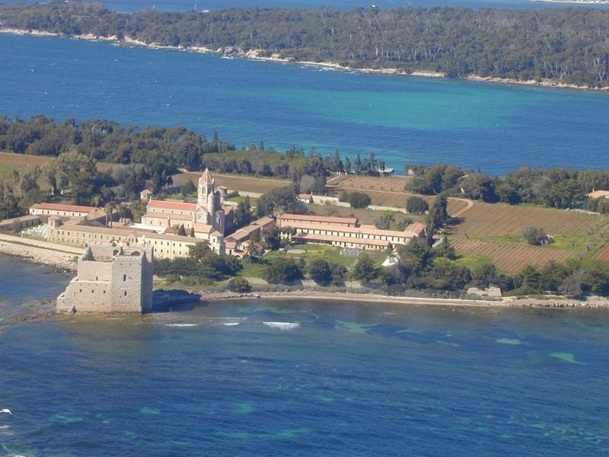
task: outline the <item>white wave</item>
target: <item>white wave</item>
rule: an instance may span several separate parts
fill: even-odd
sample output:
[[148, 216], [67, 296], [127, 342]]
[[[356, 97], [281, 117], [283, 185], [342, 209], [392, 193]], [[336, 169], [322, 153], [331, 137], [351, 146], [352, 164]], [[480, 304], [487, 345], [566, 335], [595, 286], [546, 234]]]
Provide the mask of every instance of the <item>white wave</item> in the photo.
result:
[[174, 323], [170, 324], [165, 324], [166, 326], [173, 327], [193, 327], [197, 326], [197, 324], [189, 323]]
[[210, 323], [214, 325], [234, 326], [243, 323], [248, 318], [244, 317], [216, 317], [212, 318], [209, 318]]
[[291, 330], [295, 328], [297, 328], [301, 325], [299, 323], [279, 322], [263, 322], [263, 324], [269, 327], [279, 329], [283, 331], [287, 330]]
[[10, 409], [5, 409], [7, 408], [0, 410], [0, 414], [4, 413], [7, 414], [11, 414], [12, 416], [12, 411], [11, 413]]

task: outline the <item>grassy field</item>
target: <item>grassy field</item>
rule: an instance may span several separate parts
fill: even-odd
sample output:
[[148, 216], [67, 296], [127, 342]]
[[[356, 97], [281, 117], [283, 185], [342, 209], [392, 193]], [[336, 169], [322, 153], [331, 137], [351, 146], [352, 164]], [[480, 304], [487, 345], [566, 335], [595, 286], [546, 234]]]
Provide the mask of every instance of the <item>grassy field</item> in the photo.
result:
[[[53, 157], [36, 156], [21, 154], [17, 154], [4, 152], [0, 152], [0, 180], [2, 180], [10, 178], [14, 170], [21, 172], [25, 170], [29, 166], [38, 166], [42, 169]], [[115, 164], [105, 163], [97, 163], [97, 169], [100, 171], [107, 171], [112, 169]], [[42, 189], [48, 189], [49, 185], [46, 176], [42, 175], [39, 179], [39, 184]]]
[[38, 156], [34, 156], [22, 154], [17, 154], [2, 152], [0, 152], [0, 179], [8, 179], [15, 169], [19, 172], [25, 170], [28, 166], [37, 165], [42, 168], [51, 158]]
[[406, 214], [394, 211], [376, 211], [369, 209], [355, 209], [346, 207], [342, 207], [330, 205], [309, 205], [309, 208], [312, 214], [323, 216], [346, 217], [357, 217], [361, 225], [362, 224], [366, 224], [373, 225], [375, 221], [385, 214], [393, 214], [395, 222], [409, 219], [415, 222], [420, 222], [424, 221], [425, 216]]
[[344, 178], [337, 183], [337, 187], [348, 190], [363, 190], [361, 189], [394, 192], [403, 192], [407, 181], [409, 178], [402, 176], [376, 177], [368, 176], [359, 176], [351, 175]]
[[[268, 178], [259, 178], [246, 176], [218, 174], [212, 172], [218, 186], [225, 186], [230, 190], [236, 190], [245, 192], [260, 193], [264, 193], [276, 188], [283, 187], [292, 183], [287, 180], [283, 180]], [[181, 186], [189, 180], [197, 185], [201, 172], [185, 172], [173, 176], [174, 186]]]

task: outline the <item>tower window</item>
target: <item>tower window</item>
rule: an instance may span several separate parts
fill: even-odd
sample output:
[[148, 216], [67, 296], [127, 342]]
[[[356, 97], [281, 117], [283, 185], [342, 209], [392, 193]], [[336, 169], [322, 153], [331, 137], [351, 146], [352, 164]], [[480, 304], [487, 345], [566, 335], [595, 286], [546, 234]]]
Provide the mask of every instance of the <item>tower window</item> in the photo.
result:
[[125, 273], [123, 276], [123, 281], [125, 282], [127, 278], [127, 276]]

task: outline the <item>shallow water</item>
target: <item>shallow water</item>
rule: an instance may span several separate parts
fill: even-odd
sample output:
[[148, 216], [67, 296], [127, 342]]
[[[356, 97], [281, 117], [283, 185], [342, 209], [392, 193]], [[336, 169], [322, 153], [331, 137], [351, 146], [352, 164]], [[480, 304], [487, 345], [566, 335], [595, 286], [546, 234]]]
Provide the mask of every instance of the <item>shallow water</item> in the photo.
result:
[[[0, 414], [0, 455], [48, 456], [91, 455], [346, 455], [497, 455], [601, 455], [609, 451], [609, 434], [607, 430], [609, 313], [595, 310], [529, 310], [401, 306], [357, 303], [253, 300], [213, 303], [187, 311], [117, 319], [69, 317], [23, 323], [8, 319], [0, 324], [0, 409], [9, 408], [12, 414]], [[16, 293], [0, 306], [1, 315], [21, 309], [20, 298], [62, 288], [64, 279], [45, 272], [29, 293]], [[9, 267], [13, 261], [0, 258], [0, 266]], [[23, 264], [40, 273], [44, 268]]]

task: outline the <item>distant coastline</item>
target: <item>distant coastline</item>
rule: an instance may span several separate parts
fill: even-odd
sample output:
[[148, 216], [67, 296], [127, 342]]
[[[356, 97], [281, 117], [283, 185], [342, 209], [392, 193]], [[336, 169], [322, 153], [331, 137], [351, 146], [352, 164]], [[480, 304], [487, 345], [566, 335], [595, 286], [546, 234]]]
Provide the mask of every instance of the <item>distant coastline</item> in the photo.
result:
[[[278, 55], [262, 56], [262, 50], [255, 50], [245, 51], [234, 47], [214, 49], [200, 46], [185, 47], [181, 46], [168, 46], [145, 42], [126, 37], [121, 40], [117, 36], [101, 37], [90, 34], [70, 35], [63, 35], [51, 32], [0, 27], [0, 33], [46, 37], [54, 37], [65, 36], [71, 39], [91, 41], [109, 42], [124, 46], [136, 46], [151, 49], [179, 51], [216, 55], [220, 57], [235, 58], [281, 63], [286, 63], [315, 66], [344, 71], [373, 74], [407, 76], [423, 78], [431, 78], [448, 79], [445, 73], [430, 71], [415, 71], [410, 73], [396, 69], [355, 68], [345, 67], [333, 62], [322, 62], [300, 61], [279, 57]], [[473, 74], [461, 79], [470, 81], [529, 86], [548, 88], [598, 91], [609, 92], [609, 87], [597, 88], [592, 88], [588, 86], [563, 83], [551, 80], [521, 80], [509, 78], [487, 77]], [[605, 3], [609, 4], [609, 0], [594, 1], [560, 0], [532, 0], [536, 1], [570, 3]]]

